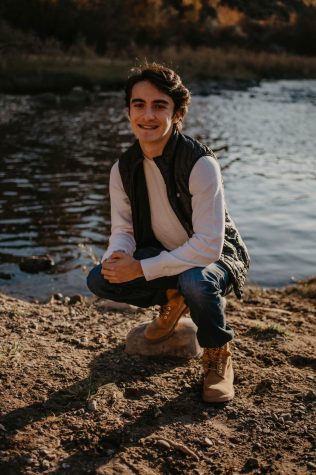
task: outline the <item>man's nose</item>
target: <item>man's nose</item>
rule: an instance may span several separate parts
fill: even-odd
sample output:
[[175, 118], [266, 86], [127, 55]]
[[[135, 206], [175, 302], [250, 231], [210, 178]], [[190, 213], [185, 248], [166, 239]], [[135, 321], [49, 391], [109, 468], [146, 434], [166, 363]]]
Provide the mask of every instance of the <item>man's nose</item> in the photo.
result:
[[147, 120], [151, 119], [155, 117], [155, 114], [153, 108], [149, 107], [146, 107], [144, 111], [144, 115]]

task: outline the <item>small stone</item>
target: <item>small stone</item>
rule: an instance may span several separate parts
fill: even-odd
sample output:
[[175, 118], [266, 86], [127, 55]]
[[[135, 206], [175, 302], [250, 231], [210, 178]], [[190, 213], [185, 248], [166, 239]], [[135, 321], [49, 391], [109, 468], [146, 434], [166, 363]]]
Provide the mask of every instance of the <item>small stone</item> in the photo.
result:
[[154, 414], [154, 418], [155, 416], [156, 418], [162, 415], [162, 410], [161, 412], [160, 408], [157, 407], [155, 410]]
[[115, 452], [115, 450], [113, 449], [107, 449], [105, 452], [106, 455], [109, 456], [113, 455]]
[[68, 305], [70, 301], [70, 297], [66, 296], [64, 299], [63, 303], [66, 305]]
[[95, 412], [97, 409], [97, 402], [94, 400], [92, 400], [88, 402], [87, 407], [90, 412]]
[[213, 446], [213, 442], [207, 437], [205, 437], [204, 440], [205, 444], [209, 446]]
[[50, 466], [50, 462], [47, 460], [43, 460], [41, 463], [41, 464], [44, 469], [48, 469]]
[[285, 420], [290, 420], [292, 417], [293, 416], [289, 413], [282, 413], [281, 415], [284, 419]]
[[316, 464], [312, 462], [308, 461], [310, 462], [307, 462], [307, 466], [310, 468], [314, 470], [316, 470]]
[[60, 301], [62, 301], [64, 297], [62, 293], [58, 292], [60, 293], [57, 293], [53, 294], [54, 301], [55, 300]]
[[55, 264], [53, 259], [49, 255], [45, 255], [43, 256], [35, 256], [23, 257], [20, 262], [19, 265], [20, 269], [25, 272], [32, 273], [37, 273], [39, 272], [48, 270], [52, 268]]
[[255, 458], [248, 458], [245, 463], [243, 469], [244, 472], [249, 472], [259, 468], [259, 463], [257, 459]]
[[62, 465], [62, 469], [63, 467], [65, 469], [70, 468], [70, 464], [66, 463], [62, 463], [61, 467]]
[[87, 406], [89, 411], [94, 412], [97, 410], [97, 402], [95, 400], [91, 400], [89, 401]]
[[0, 425], [0, 430], [2, 431], [6, 431], [6, 429], [1, 423]]
[[68, 305], [75, 305], [75, 304], [83, 302], [84, 299], [82, 295], [78, 294], [74, 294], [76, 295], [71, 296], [68, 303], [70, 304]]
[[170, 449], [170, 445], [167, 441], [160, 439], [158, 439], [157, 442], [157, 444], [165, 448]]

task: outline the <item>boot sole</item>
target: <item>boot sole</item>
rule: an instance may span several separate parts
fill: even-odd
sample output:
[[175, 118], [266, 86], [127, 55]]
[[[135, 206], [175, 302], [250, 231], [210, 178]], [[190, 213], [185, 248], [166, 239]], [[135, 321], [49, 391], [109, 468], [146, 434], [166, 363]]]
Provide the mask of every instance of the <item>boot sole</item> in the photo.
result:
[[169, 332], [169, 333], [157, 339], [147, 339], [144, 334], [144, 340], [145, 338], [146, 342], [155, 344], [166, 340], [173, 334], [179, 321], [182, 316], [183, 315], [188, 311], [188, 307], [186, 306], [177, 319], [174, 324], [174, 325]]
[[234, 392], [227, 395], [222, 397], [223, 398], [215, 398], [217, 399], [212, 398], [208, 398], [203, 395], [202, 396], [203, 401], [209, 403], [216, 403], [227, 402], [233, 399], [235, 395], [235, 393]]

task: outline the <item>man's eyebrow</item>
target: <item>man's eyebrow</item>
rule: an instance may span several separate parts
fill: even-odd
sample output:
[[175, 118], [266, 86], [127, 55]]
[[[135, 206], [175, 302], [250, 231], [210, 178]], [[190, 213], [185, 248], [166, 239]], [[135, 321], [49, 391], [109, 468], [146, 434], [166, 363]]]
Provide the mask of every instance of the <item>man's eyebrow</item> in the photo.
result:
[[[158, 99], [153, 101], [154, 104], [163, 104], [167, 105], [169, 104], [167, 100], [162, 99]], [[140, 102], [144, 103], [145, 101], [144, 99], [138, 98], [133, 98], [135, 99], [131, 99], [131, 103]]]

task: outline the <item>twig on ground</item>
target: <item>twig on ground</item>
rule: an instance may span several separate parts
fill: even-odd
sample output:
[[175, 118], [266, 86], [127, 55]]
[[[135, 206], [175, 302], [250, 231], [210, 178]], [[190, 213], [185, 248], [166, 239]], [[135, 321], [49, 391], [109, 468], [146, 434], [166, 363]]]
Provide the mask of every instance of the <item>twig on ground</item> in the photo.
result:
[[186, 454], [191, 456], [193, 458], [198, 461], [199, 459], [198, 455], [192, 450], [184, 444], [176, 442], [166, 438], [156, 437], [149, 437], [153, 440], [154, 440], [162, 446], [163, 444], [167, 449], [167, 444], [172, 447]]

